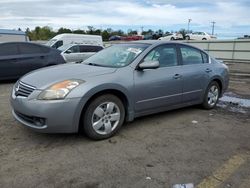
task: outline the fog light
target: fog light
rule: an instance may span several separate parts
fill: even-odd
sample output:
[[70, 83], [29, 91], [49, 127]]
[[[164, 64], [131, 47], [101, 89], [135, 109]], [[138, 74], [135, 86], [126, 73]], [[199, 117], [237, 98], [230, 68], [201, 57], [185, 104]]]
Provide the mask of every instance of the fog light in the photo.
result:
[[36, 126], [44, 126], [45, 124], [45, 118], [41, 118], [35, 117], [34, 116], [33, 121]]

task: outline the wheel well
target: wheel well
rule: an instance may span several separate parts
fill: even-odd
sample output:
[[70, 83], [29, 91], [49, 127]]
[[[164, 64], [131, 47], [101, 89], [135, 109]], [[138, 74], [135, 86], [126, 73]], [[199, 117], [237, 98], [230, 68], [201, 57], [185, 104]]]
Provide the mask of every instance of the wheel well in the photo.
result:
[[220, 97], [222, 94], [222, 87], [223, 89], [221, 80], [217, 79], [213, 79], [215, 80], [211, 80], [217, 82], [220, 88]]
[[80, 118], [79, 125], [78, 129], [80, 130], [83, 128], [80, 126], [82, 121], [83, 115], [84, 112], [91, 102], [92, 101], [98, 97], [102, 95], [109, 94], [111, 94], [119, 98], [122, 102], [124, 106], [125, 110], [125, 119], [126, 119], [128, 112], [128, 100], [127, 98], [121, 91], [113, 89], [106, 89], [108, 90], [103, 90], [99, 92], [98, 92], [91, 97], [84, 106], [81, 112], [81, 116]]

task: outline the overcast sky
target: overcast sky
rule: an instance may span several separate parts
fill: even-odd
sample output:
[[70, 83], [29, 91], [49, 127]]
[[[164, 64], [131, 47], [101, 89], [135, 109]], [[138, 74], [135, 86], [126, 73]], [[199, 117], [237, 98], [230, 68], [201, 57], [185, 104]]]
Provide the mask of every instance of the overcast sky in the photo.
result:
[[122, 28], [126, 32], [129, 28], [139, 30], [142, 25], [145, 31], [150, 28], [157, 29], [162, 29], [166, 31], [175, 31], [181, 28], [187, 29], [188, 18], [192, 19], [190, 25], [190, 29], [194, 31], [206, 31], [211, 33], [211, 22], [215, 20], [215, 33], [220, 36], [229, 37], [239, 36], [245, 34], [250, 34], [250, 0], [208, 0], [206, 1], [196, 0], [110, 0], [53, 0], [0, 0], [0, 28], [14, 29], [19, 27], [23, 29], [28, 27], [32, 29], [36, 26], [49, 26], [54, 28], [55, 30], [61, 27], [65, 27], [73, 29], [86, 29], [86, 26], [91, 25], [95, 27], [104, 29], [110, 27], [114, 29]]

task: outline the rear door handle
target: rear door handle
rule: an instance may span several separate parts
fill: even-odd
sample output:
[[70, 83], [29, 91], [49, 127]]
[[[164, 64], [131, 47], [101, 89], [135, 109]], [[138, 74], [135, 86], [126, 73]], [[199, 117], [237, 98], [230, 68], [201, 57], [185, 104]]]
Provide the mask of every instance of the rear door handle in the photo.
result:
[[174, 79], [178, 79], [182, 77], [183, 76], [179, 74], [175, 74], [173, 77]]
[[208, 68], [204, 71], [208, 73], [212, 72], [212, 70]]

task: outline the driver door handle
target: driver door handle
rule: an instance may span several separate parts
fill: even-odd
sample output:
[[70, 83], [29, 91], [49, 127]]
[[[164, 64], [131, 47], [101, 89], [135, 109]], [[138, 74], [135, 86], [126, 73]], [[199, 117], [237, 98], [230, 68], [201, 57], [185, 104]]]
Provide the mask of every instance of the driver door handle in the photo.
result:
[[208, 68], [204, 71], [208, 73], [212, 72], [213, 71], [209, 68]]
[[180, 79], [182, 76], [183, 75], [177, 74], [176, 74], [172, 77], [175, 79]]

